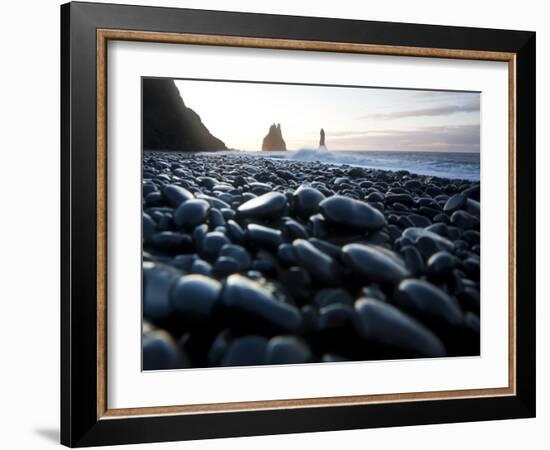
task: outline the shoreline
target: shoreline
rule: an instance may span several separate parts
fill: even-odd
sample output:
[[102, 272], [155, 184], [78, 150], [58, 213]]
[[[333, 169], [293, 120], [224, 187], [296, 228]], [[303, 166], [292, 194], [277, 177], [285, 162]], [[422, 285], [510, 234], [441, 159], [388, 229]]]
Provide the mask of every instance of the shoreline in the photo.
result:
[[479, 182], [357, 166], [254, 156], [239, 152], [239, 160], [225, 152], [171, 152], [143, 151], [144, 369], [304, 363], [336, 361], [479, 355]]
[[[183, 156], [187, 154], [210, 155], [226, 155], [232, 157], [245, 157], [264, 158], [285, 161], [295, 161], [341, 167], [358, 167], [362, 168], [389, 172], [404, 171], [411, 175], [430, 177], [434, 177], [453, 182], [475, 182], [480, 183], [479, 175], [476, 177], [446, 177], [434, 172], [430, 173], [422, 173], [410, 168], [405, 168], [377, 167], [362, 163], [355, 162], [348, 160], [340, 161], [336, 161], [336, 159], [348, 156], [352, 159], [364, 155], [370, 156], [411, 154], [427, 156], [438, 155], [479, 155], [475, 152], [434, 152], [424, 151], [414, 152], [375, 150], [363, 151], [334, 151], [303, 148], [297, 150], [275, 151], [264, 152], [260, 150], [243, 150], [233, 149], [208, 152], [195, 151], [177, 152], [172, 151], [144, 150], [144, 154], [150, 153], [159, 154], [174, 154]], [[313, 158], [309, 159], [291, 159], [305, 152], [307, 155], [313, 155], [321, 157], [326, 156], [335, 159], [332, 161], [325, 161]], [[479, 171], [479, 162], [477, 170]]]

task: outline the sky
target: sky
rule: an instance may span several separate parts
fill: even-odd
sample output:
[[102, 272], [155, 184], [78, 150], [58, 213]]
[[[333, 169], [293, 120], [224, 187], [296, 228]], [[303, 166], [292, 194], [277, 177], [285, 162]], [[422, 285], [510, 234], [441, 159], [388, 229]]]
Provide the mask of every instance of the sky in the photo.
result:
[[397, 151], [480, 152], [480, 93], [437, 91], [273, 84], [262, 83], [174, 80], [186, 105], [197, 113], [212, 134], [222, 140], [228, 148], [258, 151], [272, 123], [280, 123], [287, 149], [318, 148], [320, 128], [325, 130], [327, 148], [332, 151], [368, 150]]

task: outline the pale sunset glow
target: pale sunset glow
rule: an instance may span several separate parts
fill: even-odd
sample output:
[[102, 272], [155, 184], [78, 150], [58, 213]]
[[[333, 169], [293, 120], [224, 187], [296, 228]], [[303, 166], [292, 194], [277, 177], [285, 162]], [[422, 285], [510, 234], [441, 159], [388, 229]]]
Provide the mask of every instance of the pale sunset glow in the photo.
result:
[[344, 87], [273, 84], [262, 83], [174, 80], [187, 107], [195, 111], [212, 134], [222, 140], [230, 148], [253, 151], [261, 150], [262, 141], [272, 123], [280, 123], [288, 150], [319, 147], [319, 129], [324, 128], [326, 135], [326, 144], [330, 151], [353, 150], [468, 152], [480, 152], [480, 92], [460, 92]]

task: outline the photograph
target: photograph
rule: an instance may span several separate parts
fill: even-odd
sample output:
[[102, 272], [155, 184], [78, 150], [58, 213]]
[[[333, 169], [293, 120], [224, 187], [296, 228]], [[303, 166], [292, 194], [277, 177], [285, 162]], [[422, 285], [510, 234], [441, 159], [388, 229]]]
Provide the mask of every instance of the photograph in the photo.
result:
[[[353, 5], [314, 10], [292, 4], [261, 9], [256, 1], [233, 10], [103, 3], [73, 2], [62, 5], [56, 22], [36, 13], [49, 28], [61, 66], [38, 85], [31, 69], [29, 86], [59, 86], [32, 92], [57, 95], [59, 111], [60, 127], [52, 126], [55, 114], [41, 114], [34, 133], [7, 133], [17, 139], [59, 133], [60, 158], [52, 158], [43, 145], [10, 145], [11, 167], [23, 167], [34, 199], [40, 177], [26, 174], [34, 168], [53, 181], [60, 175], [59, 236], [51, 239], [56, 220], [46, 220], [48, 241], [59, 247], [44, 256], [59, 255], [59, 276], [28, 284], [43, 272], [29, 273], [28, 254], [16, 245], [24, 277], [14, 285], [18, 295], [33, 284], [43, 289], [53, 278], [59, 283], [60, 308], [46, 307], [57, 319], [26, 312], [9, 317], [33, 317], [48, 328], [58, 322], [59, 358], [37, 353], [56, 365], [57, 389], [41, 390], [61, 396], [57, 401], [60, 443], [70, 447], [188, 442], [212, 439], [239, 442], [304, 442], [352, 432], [391, 448], [411, 443], [411, 435], [442, 428], [434, 449], [451, 441], [464, 448], [464, 431], [449, 439], [449, 424], [499, 438], [506, 448], [516, 447], [538, 413], [537, 364], [537, 273], [536, 204], [537, 42], [542, 19], [517, 8], [510, 16], [460, 8], [444, 13], [433, 7], [422, 8], [416, 20], [388, 7], [385, 14]], [[12, 186], [21, 187], [21, 171], [7, 170]], [[34, 206], [52, 211], [51, 194]], [[45, 163], [24, 155], [33, 148]], [[18, 94], [13, 111], [25, 105]], [[41, 424], [36, 436], [49, 432]]]
[[454, 357], [480, 356], [480, 92], [280, 83], [249, 81], [159, 78], [141, 78], [142, 130], [142, 370], [155, 370]]

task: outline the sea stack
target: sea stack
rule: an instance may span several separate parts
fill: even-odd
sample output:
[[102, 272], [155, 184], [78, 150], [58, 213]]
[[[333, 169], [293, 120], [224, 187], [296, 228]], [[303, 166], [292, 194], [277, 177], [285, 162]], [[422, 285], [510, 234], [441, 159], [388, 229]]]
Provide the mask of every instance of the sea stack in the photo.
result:
[[262, 151], [286, 151], [286, 144], [282, 136], [281, 126], [278, 122], [277, 124], [271, 124], [268, 134], [264, 137], [262, 145]]
[[325, 139], [325, 133], [323, 128], [321, 128], [320, 133], [320, 138], [319, 149], [321, 149], [326, 150]]

